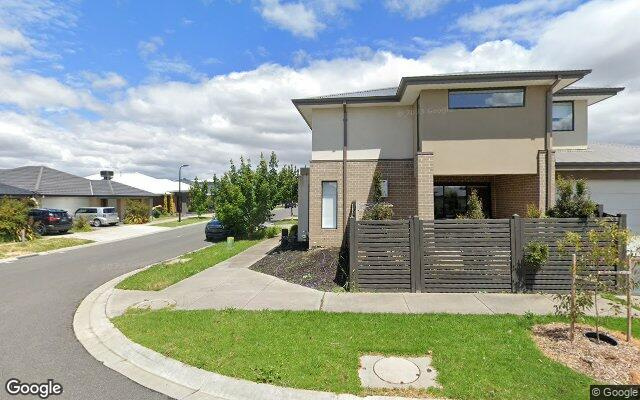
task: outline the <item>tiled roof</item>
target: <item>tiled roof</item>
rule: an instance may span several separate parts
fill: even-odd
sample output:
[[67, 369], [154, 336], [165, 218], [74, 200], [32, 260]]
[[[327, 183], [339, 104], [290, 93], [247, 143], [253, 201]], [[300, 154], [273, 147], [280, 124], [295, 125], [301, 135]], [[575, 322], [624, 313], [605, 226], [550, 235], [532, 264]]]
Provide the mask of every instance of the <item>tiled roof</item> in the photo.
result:
[[0, 196], [27, 196], [32, 194], [32, 192], [31, 191], [20, 188], [2, 183], [0, 183]]
[[152, 194], [142, 190], [118, 183], [101, 180], [91, 180], [47, 167], [43, 166], [26, 166], [10, 169], [0, 170], [0, 182], [8, 186], [18, 188], [33, 193], [52, 196], [116, 196], [141, 197], [152, 196]]
[[640, 163], [640, 146], [609, 143], [594, 143], [589, 145], [587, 149], [581, 150], [568, 150], [560, 149], [556, 150], [556, 163], [561, 165], [564, 164], [607, 164]]

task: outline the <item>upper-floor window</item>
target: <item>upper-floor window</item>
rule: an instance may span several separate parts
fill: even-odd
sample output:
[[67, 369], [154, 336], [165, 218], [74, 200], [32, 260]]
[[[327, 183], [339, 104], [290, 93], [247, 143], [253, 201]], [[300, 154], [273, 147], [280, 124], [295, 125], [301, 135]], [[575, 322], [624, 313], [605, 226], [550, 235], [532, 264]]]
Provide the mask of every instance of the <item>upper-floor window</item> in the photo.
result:
[[552, 127], [553, 131], [574, 131], [574, 103], [571, 101], [565, 101], [561, 102], [553, 102], [552, 119]]
[[486, 108], [516, 107], [520, 107], [524, 106], [524, 88], [507, 88], [503, 89], [490, 89], [468, 90], [449, 90], [449, 109], [455, 109]]

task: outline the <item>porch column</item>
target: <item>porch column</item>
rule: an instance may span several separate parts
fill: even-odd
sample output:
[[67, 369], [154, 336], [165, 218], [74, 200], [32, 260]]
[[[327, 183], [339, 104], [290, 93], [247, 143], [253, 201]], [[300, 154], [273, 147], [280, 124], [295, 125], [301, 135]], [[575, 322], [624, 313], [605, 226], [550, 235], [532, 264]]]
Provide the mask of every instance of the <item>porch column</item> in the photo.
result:
[[416, 181], [416, 214], [419, 218], [431, 220], [434, 219], [434, 181], [433, 177], [434, 171], [434, 157], [432, 152], [419, 152], [415, 154], [414, 163], [414, 170]]
[[[540, 150], [538, 153], [538, 171], [539, 193], [538, 208], [544, 212], [555, 205], [555, 151], [548, 151]], [[551, 167], [551, 171], [547, 171], [547, 166]], [[549, 156], [550, 160], [546, 160]]]

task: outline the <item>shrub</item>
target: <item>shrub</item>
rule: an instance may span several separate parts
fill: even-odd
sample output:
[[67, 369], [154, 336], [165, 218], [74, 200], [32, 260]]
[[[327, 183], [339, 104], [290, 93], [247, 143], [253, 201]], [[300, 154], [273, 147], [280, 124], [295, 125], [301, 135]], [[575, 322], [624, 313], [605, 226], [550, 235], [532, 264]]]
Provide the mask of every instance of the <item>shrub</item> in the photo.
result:
[[26, 200], [21, 200], [5, 197], [0, 200], [0, 240], [5, 241], [16, 241], [21, 240], [22, 233], [24, 230], [26, 238], [32, 238], [33, 235], [28, 215], [29, 207]]
[[524, 261], [526, 265], [533, 269], [537, 270], [545, 264], [546, 264], [549, 258], [549, 248], [547, 244], [540, 242], [536, 241], [532, 241], [527, 243], [524, 250]]
[[151, 210], [149, 206], [146, 202], [139, 200], [127, 200], [125, 205], [124, 224], [141, 224], [149, 222], [150, 218], [150, 214]]
[[78, 232], [84, 232], [91, 231], [92, 229], [88, 219], [87, 218], [83, 216], [79, 216], [79, 217], [74, 218], [73, 225], [73, 231]]
[[272, 238], [278, 236], [280, 233], [282, 228], [280, 228], [276, 226], [272, 226], [268, 227], [263, 227], [257, 230], [251, 237], [253, 239], [259, 239]]
[[463, 214], [456, 217], [462, 219], [485, 219], [482, 202], [478, 195], [476, 190], [472, 189], [469, 195], [467, 202], [467, 211]]
[[364, 220], [390, 220], [393, 216], [392, 204], [386, 203], [375, 203], [367, 208], [364, 212], [362, 218]]
[[527, 204], [527, 213], [526, 211], [527, 218], [535, 219], [544, 218], [545, 216], [543, 212], [534, 204]]
[[558, 194], [558, 198], [555, 206], [549, 209], [547, 213], [550, 217], [561, 218], [586, 218], [595, 216], [597, 209], [597, 204], [590, 199], [586, 182], [583, 180], [564, 179], [559, 177], [556, 182], [556, 187]]
[[160, 205], [159, 205], [152, 207], [152, 216], [155, 218], [159, 218], [168, 215], [168, 213], [164, 207]]

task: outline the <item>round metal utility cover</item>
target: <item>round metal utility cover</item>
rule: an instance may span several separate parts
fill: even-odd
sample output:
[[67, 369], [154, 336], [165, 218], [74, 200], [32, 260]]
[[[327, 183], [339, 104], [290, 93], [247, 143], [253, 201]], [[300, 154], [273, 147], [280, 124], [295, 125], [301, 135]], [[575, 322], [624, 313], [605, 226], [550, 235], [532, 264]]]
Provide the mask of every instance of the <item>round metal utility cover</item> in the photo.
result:
[[386, 382], [393, 384], [406, 384], [414, 382], [420, 377], [420, 370], [418, 366], [412, 362], [404, 358], [396, 357], [388, 357], [378, 360], [373, 367], [374, 373], [381, 379]]

